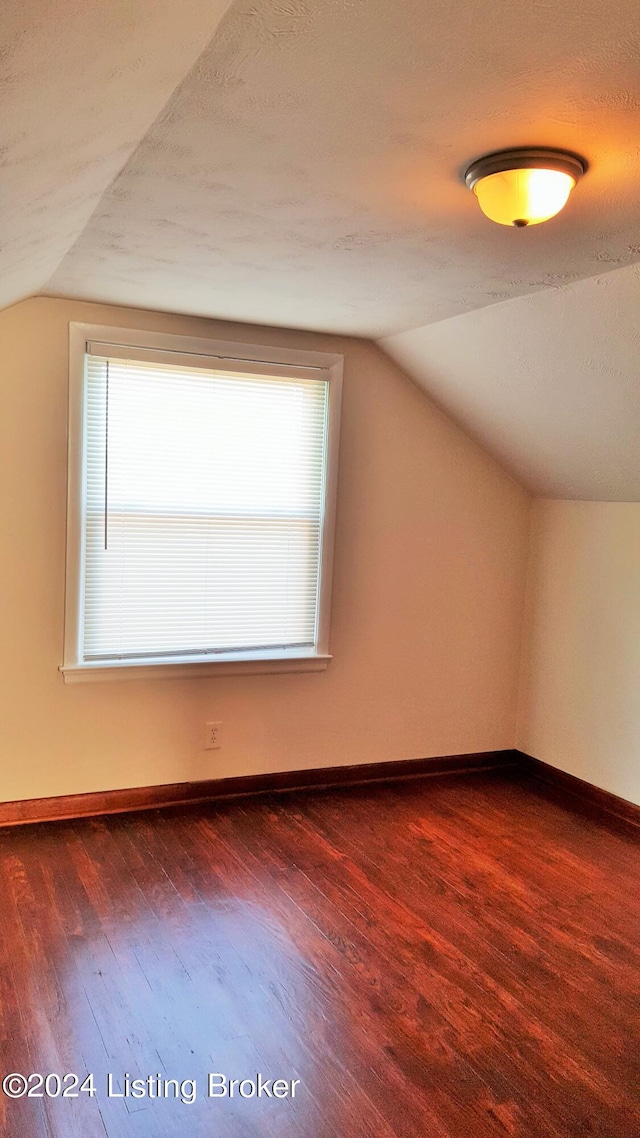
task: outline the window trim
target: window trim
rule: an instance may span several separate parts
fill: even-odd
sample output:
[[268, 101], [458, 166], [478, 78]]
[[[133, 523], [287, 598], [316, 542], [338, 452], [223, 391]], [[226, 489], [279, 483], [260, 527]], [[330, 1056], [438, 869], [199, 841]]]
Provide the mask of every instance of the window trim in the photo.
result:
[[[191, 678], [202, 676], [324, 671], [330, 661], [329, 638], [336, 507], [340, 417], [343, 369], [343, 355], [98, 325], [69, 322], [69, 380], [65, 622], [63, 662], [59, 669], [66, 683], [132, 679]], [[300, 650], [234, 653], [180, 660], [169, 657], [152, 661], [145, 658], [106, 663], [83, 661], [80, 640], [84, 604], [82, 560], [83, 493], [84, 358], [90, 344], [95, 348], [101, 345], [128, 355], [169, 352], [177, 363], [178, 355], [223, 361], [230, 369], [246, 373], [253, 366], [272, 375], [295, 375], [310, 369], [321, 372], [329, 387], [326, 478], [318, 602], [318, 637], [315, 651]]]

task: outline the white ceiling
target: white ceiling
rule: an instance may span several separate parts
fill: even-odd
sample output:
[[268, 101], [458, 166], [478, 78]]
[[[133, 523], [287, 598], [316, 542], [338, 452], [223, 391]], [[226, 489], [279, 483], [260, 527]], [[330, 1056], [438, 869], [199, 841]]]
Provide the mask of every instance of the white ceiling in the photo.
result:
[[0, 307], [42, 290], [86, 226], [106, 190], [125, 165], [164, 104], [206, 44], [231, 0], [141, 0], [116, 2], [80, 0], [8, 0], [3, 4], [0, 37], [2, 120], [0, 131]]
[[640, 266], [631, 266], [591, 279], [521, 297], [383, 340], [382, 345], [436, 401], [485, 444], [535, 494], [566, 499], [640, 501]]
[[[635, 181], [640, 131], [640, 10], [637, 0], [565, 0], [557, 4], [511, 0], [237, 0], [192, 69], [150, 127], [48, 283], [48, 292], [244, 320], [374, 335], [423, 324], [640, 258], [640, 201]], [[523, 233], [495, 227], [481, 215], [471, 194], [458, 180], [459, 167], [484, 150], [536, 142], [582, 151], [593, 165], [561, 219]]]
[[[640, 260], [640, 199], [636, 183], [640, 153], [640, 7], [637, 0], [483, 0], [180, 0], [23, 0], [9, 0], [2, 31], [5, 136], [0, 180], [6, 204], [0, 214], [0, 305], [39, 292], [239, 320], [379, 336], [444, 321], [441, 345], [402, 353], [427, 386], [532, 485], [553, 489], [585, 484], [577, 469], [542, 476], [533, 442], [517, 425], [532, 403], [516, 398], [511, 421], [496, 403], [490, 373], [469, 388], [455, 369], [467, 366], [447, 344], [447, 328], [471, 335], [477, 310], [496, 311], [495, 367], [508, 385], [512, 366], [525, 367], [499, 314], [513, 309], [504, 300], [539, 293], [606, 272], [632, 290], [637, 277], [619, 269]], [[589, 159], [590, 169], [561, 216], [542, 226], [516, 231], [488, 223], [458, 177], [466, 162], [483, 152], [509, 145], [569, 146]], [[531, 332], [545, 389], [564, 389], [569, 404], [580, 391], [581, 366], [569, 355], [560, 373], [557, 354], [541, 349], [567, 332], [558, 323]], [[593, 371], [592, 422], [599, 420], [604, 391]], [[559, 321], [562, 309], [552, 301], [545, 317]], [[521, 443], [500, 444], [503, 433]], [[610, 471], [598, 484], [610, 487]]]

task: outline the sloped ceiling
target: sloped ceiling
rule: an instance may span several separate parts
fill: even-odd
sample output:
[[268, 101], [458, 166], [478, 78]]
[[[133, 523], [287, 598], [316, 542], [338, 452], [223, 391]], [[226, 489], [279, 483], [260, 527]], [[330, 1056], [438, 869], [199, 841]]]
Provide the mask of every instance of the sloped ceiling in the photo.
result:
[[42, 0], [10, 0], [2, 6], [0, 45], [2, 116], [0, 151], [0, 308], [43, 289], [90, 219], [101, 198], [131, 156], [158, 113], [208, 41], [231, 0], [115, 0], [58, 0], [44, 4]]
[[[517, 0], [237, 0], [219, 27], [222, 4], [141, 0], [118, 3], [64, 0], [43, 7], [34, 1], [18, 16], [31, 31], [19, 40], [24, 58], [11, 89], [20, 101], [12, 168], [30, 175], [25, 157], [39, 164], [38, 178], [29, 178], [24, 208], [37, 213], [26, 233], [26, 258], [44, 258], [40, 227], [57, 218], [38, 286], [56, 294], [237, 319], [377, 336], [437, 320], [640, 258], [640, 207], [636, 181], [640, 121], [640, 12], [637, 0], [565, 0], [557, 5]], [[485, 220], [459, 177], [460, 167], [484, 150], [537, 142], [581, 150], [592, 166], [562, 218], [522, 233], [500, 229]]]
[[601, 276], [515, 299], [383, 340], [382, 345], [439, 403], [483, 443], [536, 494], [549, 497], [592, 500], [640, 501], [640, 266], [630, 266]]
[[[637, 278], [621, 269], [640, 260], [640, 196], [637, 192], [640, 126], [640, 9], [636, 0], [562, 0], [393, 0], [71, 0], [10, 0], [3, 26], [5, 143], [0, 173], [6, 206], [0, 213], [0, 304], [35, 292], [217, 317], [381, 337], [442, 322], [472, 335], [476, 311], [509, 310], [511, 298], [541, 295], [608, 271], [630, 289]], [[591, 166], [563, 214], [545, 225], [515, 232], [488, 223], [458, 176], [468, 161], [484, 151], [533, 143], [570, 148], [584, 154]], [[491, 383], [478, 379], [478, 393], [450, 380], [449, 349], [415, 349], [388, 344], [436, 395], [533, 486], [583, 486], [577, 471], [539, 476], [540, 457], [516, 422], [527, 401], [508, 419], [496, 419]], [[572, 357], [561, 372], [554, 352], [539, 358], [539, 372], [551, 387], [575, 394], [580, 368]], [[508, 327], [500, 323], [495, 365], [506, 384], [508, 368], [525, 366], [509, 346]], [[535, 348], [566, 333], [558, 324], [538, 329]], [[603, 394], [593, 373], [592, 419], [598, 419]], [[515, 441], [509, 451], [499, 441], [510, 429]], [[543, 312], [557, 322], [558, 302]], [[599, 486], [611, 486], [610, 471]]]

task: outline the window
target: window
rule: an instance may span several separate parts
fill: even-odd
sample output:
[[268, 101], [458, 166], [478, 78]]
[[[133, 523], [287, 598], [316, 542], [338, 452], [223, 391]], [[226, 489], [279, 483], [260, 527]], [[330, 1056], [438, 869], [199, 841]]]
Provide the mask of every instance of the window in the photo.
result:
[[66, 633], [63, 672], [66, 681], [236, 671], [319, 670], [328, 662], [328, 626], [342, 357], [304, 353], [73, 324], [70, 329], [70, 423]]

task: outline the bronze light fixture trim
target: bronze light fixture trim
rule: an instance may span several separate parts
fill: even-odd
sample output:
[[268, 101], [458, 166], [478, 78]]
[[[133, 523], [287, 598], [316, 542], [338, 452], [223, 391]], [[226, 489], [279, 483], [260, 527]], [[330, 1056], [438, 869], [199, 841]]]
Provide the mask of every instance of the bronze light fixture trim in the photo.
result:
[[587, 170], [587, 161], [575, 153], [548, 148], [537, 147], [506, 150], [485, 155], [472, 162], [464, 172], [464, 182], [474, 192], [484, 213], [495, 222], [520, 228], [542, 222], [557, 214], [565, 205], [571, 191]]

